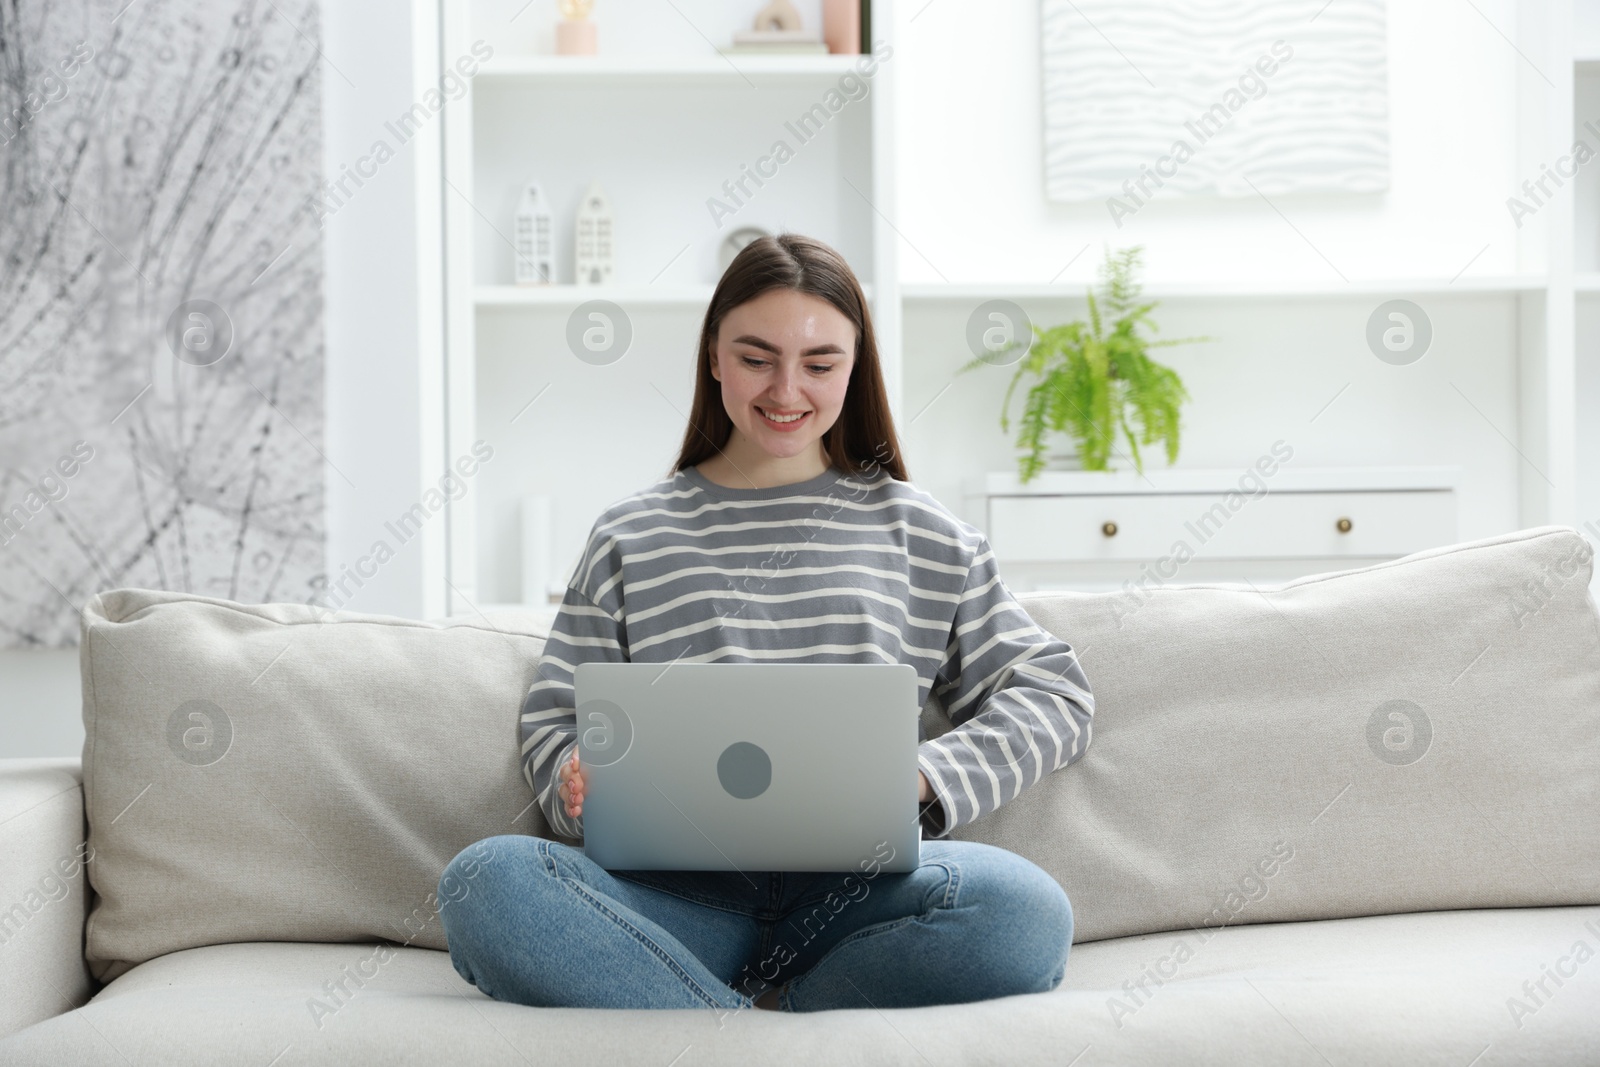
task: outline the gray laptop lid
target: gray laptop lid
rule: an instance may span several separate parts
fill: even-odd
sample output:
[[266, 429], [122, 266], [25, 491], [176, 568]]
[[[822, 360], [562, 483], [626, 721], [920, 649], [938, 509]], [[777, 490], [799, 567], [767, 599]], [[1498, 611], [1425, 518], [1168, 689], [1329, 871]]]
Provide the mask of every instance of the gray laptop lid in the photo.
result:
[[585, 854], [609, 870], [858, 871], [871, 867], [898, 873], [916, 869], [920, 860], [917, 785], [918, 708], [916, 670], [904, 664], [631, 663], [582, 662], [574, 670], [579, 756], [588, 783], [582, 811]]

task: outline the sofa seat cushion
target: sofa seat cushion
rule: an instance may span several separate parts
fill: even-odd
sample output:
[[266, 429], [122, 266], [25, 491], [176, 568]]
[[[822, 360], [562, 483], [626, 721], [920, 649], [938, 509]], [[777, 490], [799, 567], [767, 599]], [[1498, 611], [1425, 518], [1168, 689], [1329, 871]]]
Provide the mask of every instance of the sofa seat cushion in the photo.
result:
[[[1434, 912], [1226, 927], [1213, 931], [1140, 935], [1074, 945], [1063, 984], [1050, 993], [966, 1004], [880, 1012], [871, 1008], [799, 1015], [757, 1012], [531, 1009], [486, 998], [457, 975], [444, 951], [394, 947], [374, 958], [373, 944], [250, 943], [190, 948], [144, 962], [111, 983], [84, 1009], [35, 1025], [0, 1044], [0, 1061], [9, 1064], [310, 1064], [463, 1062], [512, 1065], [561, 1061], [661, 1067], [692, 1046], [679, 1063], [744, 1065], [749, 1063], [944, 1064], [985, 1062], [1052, 1065], [1210, 1063], [1462, 1065], [1595, 1063], [1600, 1060], [1600, 961], [1600, 906]], [[342, 980], [352, 994], [335, 1001], [325, 984]], [[1531, 1009], [1514, 1016], [1507, 1003], [1515, 998]]]

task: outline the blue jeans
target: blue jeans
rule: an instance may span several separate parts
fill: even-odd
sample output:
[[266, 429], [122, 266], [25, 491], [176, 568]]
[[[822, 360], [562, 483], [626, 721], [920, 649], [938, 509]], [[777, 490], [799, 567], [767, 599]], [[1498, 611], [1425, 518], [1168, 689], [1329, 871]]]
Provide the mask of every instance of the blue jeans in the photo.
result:
[[848, 872], [607, 871], [570, 845], [526, 835], [499, 835], [478, 841], [452, 858], [439, 882], [440, 915], [454, 969], [489, 997], [532, 1006], [739, 1010], [768, 988], [778, 988], [777, 1007], [785, 1011], [926, 1006], [1053, 990], [1063, 981], [1074, 923], [1068, 898], [1058, 883], [1034, 863], [996, 845], [947, 839], [921, 842], [921, 865], [912, 872], [886, 873], [877, 861]]

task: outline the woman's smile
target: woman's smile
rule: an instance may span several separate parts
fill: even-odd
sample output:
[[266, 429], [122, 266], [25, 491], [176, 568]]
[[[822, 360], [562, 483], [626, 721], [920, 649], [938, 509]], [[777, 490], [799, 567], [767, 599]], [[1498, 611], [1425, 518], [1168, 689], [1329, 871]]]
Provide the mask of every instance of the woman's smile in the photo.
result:
[[782, 432], [790, 432], [797, 429], [807, 421], [811, 412], [807, 410], [799, 412], [784, 412], [774, 409], [766, 409], [756, 406], [756, 410], [763, 416], [763, 420], [771, 430]]

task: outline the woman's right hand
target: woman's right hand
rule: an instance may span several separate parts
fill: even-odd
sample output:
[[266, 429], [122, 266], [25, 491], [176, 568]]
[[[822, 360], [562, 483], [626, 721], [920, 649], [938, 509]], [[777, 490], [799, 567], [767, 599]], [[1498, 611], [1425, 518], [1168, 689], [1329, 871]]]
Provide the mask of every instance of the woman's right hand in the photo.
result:
[[563, 764], [559, 772], [561, 783], [557, 792], [565, 802], [567, 816], [576, 818], [581, 815], [586, 786], [585, 777], [579, 762], [578, 749], [574, 746], [570, 760]]

